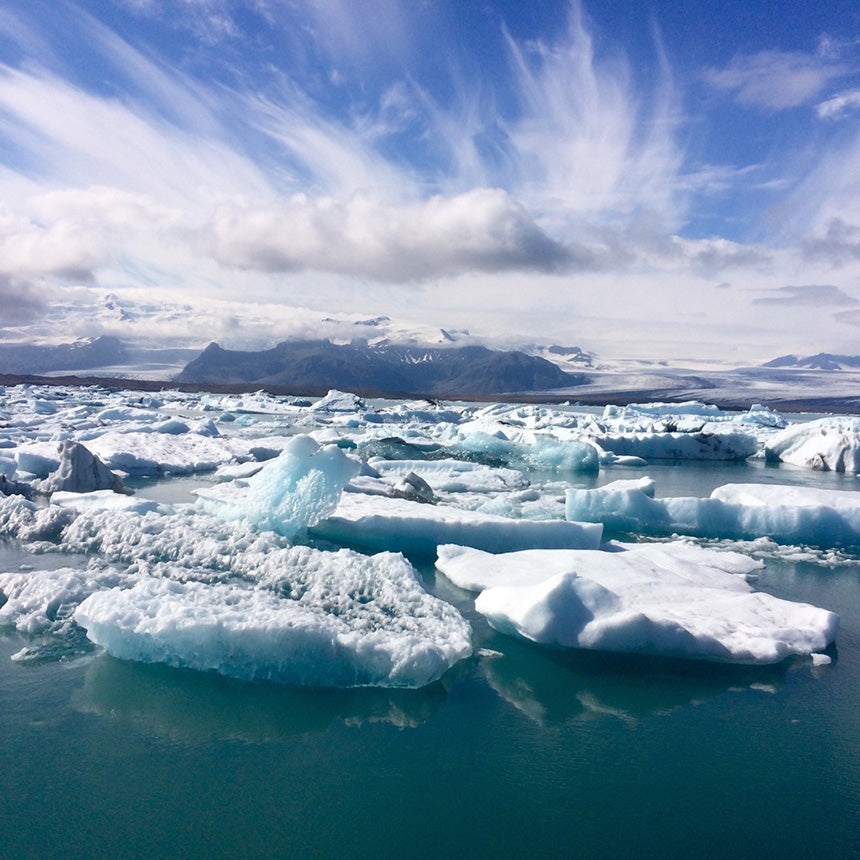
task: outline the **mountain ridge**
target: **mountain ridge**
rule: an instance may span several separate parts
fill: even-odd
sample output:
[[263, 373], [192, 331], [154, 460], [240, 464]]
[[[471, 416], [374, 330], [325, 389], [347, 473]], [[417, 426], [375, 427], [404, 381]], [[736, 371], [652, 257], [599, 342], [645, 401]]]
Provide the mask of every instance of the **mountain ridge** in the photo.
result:
[[259, 351], [228, 350], [213, 342], [174, 379], [181, 383], [252, 383], [262, 385], [286, 385], [325, 386], [333, 388], [364, 388], [406, 393], [443, 395], [494, 394], [553, 390], [573, 387], [587, 383], [586, 375], [565, 372], [548, 360], [518, 351], [495, 350], [479, 345], [441, 347], [429, 346], [370, 345], [362, 343], [335, 344], [327, 340], [295, 340], [281, 342], [271, 349]]

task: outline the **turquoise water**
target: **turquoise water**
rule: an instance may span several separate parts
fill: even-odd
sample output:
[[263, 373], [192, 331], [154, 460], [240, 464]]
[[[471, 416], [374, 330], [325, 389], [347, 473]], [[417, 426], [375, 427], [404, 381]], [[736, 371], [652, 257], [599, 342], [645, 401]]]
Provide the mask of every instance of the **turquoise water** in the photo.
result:
[[[94, 652], [59, 662], [19, 664], [7, 659], [26, 643], [14, 632], [0, 638], [0, 857], [570, 857], [847, 858], [860, 856], [860, 557], [834, 565], [769, 559], [757, 586], [780, 597], [811, 602], [841, 613], [841, 627], [832, 665], [814, 668], [806, 659], [761, 669], [537, 649], [497, 634], [472, 610], [472, 599], [421, 563], [428, 588], [457, 604], [473, 623], [477, 654], [423, 691], [313, 690], [243, 683], [207, 674], [125, 662]], [[648, 467], [660, 494], [704, 494], [719, 483], [751, 479], [845, 484], [846, 479], [750, 466]], [[0, 551], [3, 569], [13, 569], [28, 559], [7, 546]], [[38, 566], [75, 563], [72, 557], [39, 556]], [[171, 490], [161, 483], [151, 491], [168, 499]], [[598, 481], [639, 474], [606, 472]]]

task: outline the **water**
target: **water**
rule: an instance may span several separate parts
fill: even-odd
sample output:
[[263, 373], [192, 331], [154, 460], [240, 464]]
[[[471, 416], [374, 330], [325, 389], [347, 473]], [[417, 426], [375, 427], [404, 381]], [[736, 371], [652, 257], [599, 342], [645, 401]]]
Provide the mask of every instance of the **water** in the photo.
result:
[[[764, 669], [542, 650], [497, 634], [473, 611], [471, 598], [422, 566], [429, 589], [456, 603], [474, 625], [477, 656], [458, 665], [437, 684], [420, 691], [312, 690], [243, 683], [207, 674], [122, 662], [97, 651], [61, 662], [16, 663], [7, 659], [26, 643], [8, 630], [0, 640], [0, 857], [570, 857], [847, 858], [860, 856], [860, 558], [833, 565], [770, 559], [757, 584], [763, 591], [837, 610], [842, 620], [833, 664], [816, 668], [804, 659]], [[745, 479], [850, 487], [856, 479], [757, 466], [648, 466], [660, 495], [705, 494], [718, 484]], [[83, 561], [65, 556], [29, 557], [7, 546], [0, 551], [3, 570], [29, 561], [44, 567]], [[159, 482], [151, 491], [166, 500], [193, 487], [191, 480], [173, 490]], [[631, 470], [605, 471], [597, 482], [642, 474]]]

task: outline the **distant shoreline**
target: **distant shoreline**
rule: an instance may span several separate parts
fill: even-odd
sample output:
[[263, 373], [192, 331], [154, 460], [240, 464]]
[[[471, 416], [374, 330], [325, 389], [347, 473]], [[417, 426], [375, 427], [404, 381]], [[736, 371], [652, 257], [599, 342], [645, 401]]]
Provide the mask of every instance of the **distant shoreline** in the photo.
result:
[[[640, 402], [681, 403], [692, 399], [676, 390], [653, 388], [632, 389], [621, 392], [584, 392], [580, 394], [569, 390], [564, 392], [452, 395], [389, 391], [339, 386], [294, 386], [262, 385], [251, 383], [181, 383], [172, 381], [74, 375], [62, 376], [46, 376], [23, 374], [0, 374], [0, 386], [33, 385], [60, 387], [99, 387], [150, 392], [170, 390], [219, 394], [246, 394], [262, 390], [276, 396], [309, 397], [321, 398], [333, 388], [350, 392], [360, 397], [374, 399], [507, 403], [598, 406], [608, 405], [623, 406]], [[830, 412], [840, 414], [860, 414], [860, 397], [809, 397], [799, 398], [759, 396], [753, 399], [722, 397], [715, 393], [713, 398], [696, 398], [704, 402], [730, 411], [747, 411], [755, 402], [782, 412], [805, 413]]]

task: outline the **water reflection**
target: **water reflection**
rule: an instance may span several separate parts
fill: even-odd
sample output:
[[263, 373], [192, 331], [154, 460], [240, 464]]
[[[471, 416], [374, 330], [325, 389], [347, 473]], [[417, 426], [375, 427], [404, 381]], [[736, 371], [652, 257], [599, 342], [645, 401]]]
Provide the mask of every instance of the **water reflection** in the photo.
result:
[[757, 690], [766, 693], [777, 693], [784, 684], [786, 674], [792, 666], [809, 665], [807, 661], [789, 661], [772, 667], [746, 667], [666, 658], [581, 651], [562, 652], [538, 648], [514, 641], [500, 643], [504, 651], [484, 649], [479, 654], [480, 673], [498, 694], [521, 712], [543, 727], [560, 725], [572, 720], [611, 718], [632, 724], [647, 716], [668, 714], [681, 707], [700, 703], [730, 691]]
[[83, 686], [73, 697], [73, 706], [78, 710], [125, 723], [139, 733], [193, 745], [215, 740], [236, 740], [251, 743], [265, 743], [299, 735], [325, 731], [336, 719], [353, 726], [381, 722], [401, 728], [412, 728], [428, 722], [447, 694], [440, 683], [420, 690], [390, 690], [375, 688], [344, 690], [293, 687], [238, 681], [213, 674], [115, 659], [105, 654], [94, 660], [88, 668]]

